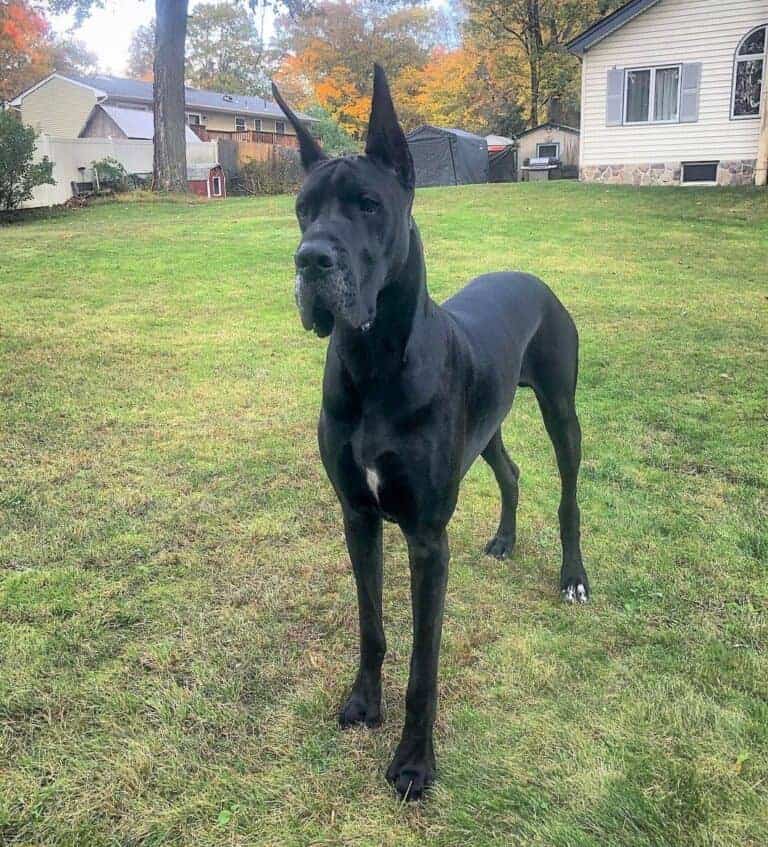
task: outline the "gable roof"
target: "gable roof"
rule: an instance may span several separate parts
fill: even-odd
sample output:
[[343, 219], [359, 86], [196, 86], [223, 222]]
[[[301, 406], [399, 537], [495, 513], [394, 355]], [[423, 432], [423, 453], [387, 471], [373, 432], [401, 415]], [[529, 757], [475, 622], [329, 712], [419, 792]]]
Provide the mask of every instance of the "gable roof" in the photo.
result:
[[60, 79], [92, 90], [98, 98], [107, 96], [105, 92], [98, 89], [90, 84], [86, 84], [73, 77], [64, 75], [55, 71], [38, 81], [30, 87], [21, 92], [8, 102], [10, 106], [16, 107], [21, 105], [23, 98], [34, 92], [52, 79]]
[[[99, 98], [124, 99], [144, 103], [153, 103], [153, 82], [122, 78], [105, 75], [79, 76], [55, 72], [15, 97], [11, 105], [20, 105], [23, 98], [54, 77], [67, 80], [75, 84], [91, 88]], [[231, 94], [194, 89], [185, 87], [185, 104], [187, 109], [194, 109], [242, 114], [248, 116], [276, 118], [280, 120], [287, 118], [276, 103], [261, 97]], [[316, 122], [317, 118], [297, 112], [297, 116], [303, 121]]]
[[580, 134], [580, 129], [561, 124], [550, 122], [546, 122], [528, 129], [518, 134], [515, 138], [520, 138], [541, 129], [555, 129], [576, 134]]
[[[106, 104], [98, 104], [93, 108], [103, 110], [129, 139], [141, 139], [152, 140], [154, 136], [154, 115], [151, 111], [135, 108], [122, 108]], [[186, 143], [200, 143], [200, 138], [186, 125], [185, 133]]]
[[592, 47], [604, 39], [655, 4], [660, 0], [631, 0], [618, 9], [595, 23], [573, 39], [566, 45], [569, 51], [575, 55], [582, 56]]

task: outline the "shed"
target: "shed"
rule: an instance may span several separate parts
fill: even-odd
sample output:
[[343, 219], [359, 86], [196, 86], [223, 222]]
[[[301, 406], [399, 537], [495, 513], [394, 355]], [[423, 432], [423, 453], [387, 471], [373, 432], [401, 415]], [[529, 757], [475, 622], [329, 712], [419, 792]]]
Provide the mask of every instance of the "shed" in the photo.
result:
[[[140, 140], [154, 140], [154, 116], [151, 111], [141, 108], [125, 108], [102, 104], [97, 104], [93, 109], [79, 137], [102, 138], [118, 138]], [[189, 127], [185, 126], [186, 144], [193, 144], [200, 143], [200, 139]]]
[[443, 128], [425, 125], [408, 133], [407, 139], [415, 167], [417, 187], [484, 183], [488, 181], [488, 150], [486, 140], [479, 136], [454, 128]]
[[522, 169], [528, 165], [531, 159], [542, 159], [559, 160], [559, 167], [557, 176], [577, 178], [578, 174], [579, 158], [579, 145], [580, 133], [578, 129], [561, 124], [551, 123], [545, 123], [521, 133], [517, 138], [518, 148], [518, 158], [521, 168], [521, 179], [523, 173]]
[[188, 164], [187, 171], [188, 186], [191, 192], [201, 197], [214, 198], [226, 198], [226, 179], [223, 169], [219, 163], [198, 165], [194, 164]]

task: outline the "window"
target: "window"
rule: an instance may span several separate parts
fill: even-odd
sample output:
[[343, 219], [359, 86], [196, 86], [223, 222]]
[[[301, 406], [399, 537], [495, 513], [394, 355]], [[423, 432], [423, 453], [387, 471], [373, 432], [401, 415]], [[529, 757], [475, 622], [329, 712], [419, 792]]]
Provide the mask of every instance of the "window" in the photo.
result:
[[200, 126], [202, 123], [200, 114], [192, 113], [187, 114], [187, 122], [189, 126]]
[[666, 67], [626, 70], [625, 91], [625, 123], [670, 122], [677, 122], [679, 113], [680, 77], [680, 65]]
[[546, 157], [549, 158], [558, 158], [559, 154], [559, 143], [555, 142], [550, 143], [537, 143], [537, 157], [542, 158]]
[[218, 176], [214, 176], [212, 179], [212, 188], [213, 196], [219, 197], [222, 196], [221, 183], [221, 178]]
[[768, 47], [768, 26], [764, 25], [751, 31], [742, 41], [737, 50], [734, 64], [732, 110], [732, 118], [755, 118], [759, 117], [762, 85]]
[[254, 131], [259, 132], [262, 130], [262, 123], [261, 119], [254, 119], [253, 123], [254, 125]]
[[237, 115], [235, 118], [235, 132], [244, 132], [246, 129], [246, 121], [245, 117]]
[[682, 162], [681, 184], [699, 184], [703, 183], [712, 184], [717, 182], [717, 171], [719, 162]]
[[285, 122], [279, 120], [275, 122], [275, 132], [278, 134], [285, 134]]

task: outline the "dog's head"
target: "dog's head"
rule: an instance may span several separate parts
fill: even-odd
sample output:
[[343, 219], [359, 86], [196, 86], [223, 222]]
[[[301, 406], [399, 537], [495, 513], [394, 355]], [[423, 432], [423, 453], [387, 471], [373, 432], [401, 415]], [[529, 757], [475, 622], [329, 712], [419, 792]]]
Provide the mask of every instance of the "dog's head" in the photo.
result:
[[415, 180], [413, 164], [407, 142], [397, 118], [384, 71], [377, 64], [374, 68], [374, 88], [365, 154], [331, 159], [326, 157], [312, 136], [287, 105], [273, 84], [273, 94], [296, 131], [305, 178], [296, 202], [296, 211], [302, 235], [295, 257], [296, 269], [296, 298], [304, 329], [313, 329], [321, 338], [330, 334], [336, 320], [355, 330], [366, 332], [375, 320], [378, 295], [402, 269], [408, 257], [410, 238], [410, 219]]

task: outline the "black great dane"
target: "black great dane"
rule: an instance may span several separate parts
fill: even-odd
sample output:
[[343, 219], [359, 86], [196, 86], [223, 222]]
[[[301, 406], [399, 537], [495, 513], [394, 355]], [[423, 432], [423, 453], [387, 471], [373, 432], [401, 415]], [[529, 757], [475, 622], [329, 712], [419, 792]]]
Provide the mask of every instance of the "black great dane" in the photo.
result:
[[398, 523], [406, 538], [410, 560], [413, 624], [413, 644], [403, 734], [386, 775], [402, 798], [419, 799], [434, 777], [433, 724], [436, 710], [438, 661], [449, 558], [447, 527], [455, 508], [461, 480], [479, 455], [491, 466], [501, 491], [501, 517], [497, 532], [484, 549], [501, 560], [515, 545], [519, 471], [502, 444], [501, 428], [519, 385], [533, 388], [555, 450], [562, 483], [559, 517], [563, 552], [560, 587], [567, 602], [586, 602], [590, 588], [582, 561], [576, 488], [580, 459], [580, 427], [575, 409], [578, 339], [573, 320], [549, 288], [534, 276], [506, 271], [479, 276], [440, 307], [429, 298], [420, 234], [411, 216], [415, 179], [409, 148], [396, 115], [383, 69], [375, 67], [372, 105], [365, 155], [328, 159], [273, 86], [273, 94], [296, 130], [305, 177], [295, 205], [302, 235], [296, 255], [296, 299], [304, 328], [329, 337], [318, 438], [322, 460], [342, 507], [346, 540], [356, 582], [359, 607], [360, 663], [355, 682], [338, 718], [342, 726], [381, 723], [381, 668], [386, 646], [382, 622], [382, 518]]

